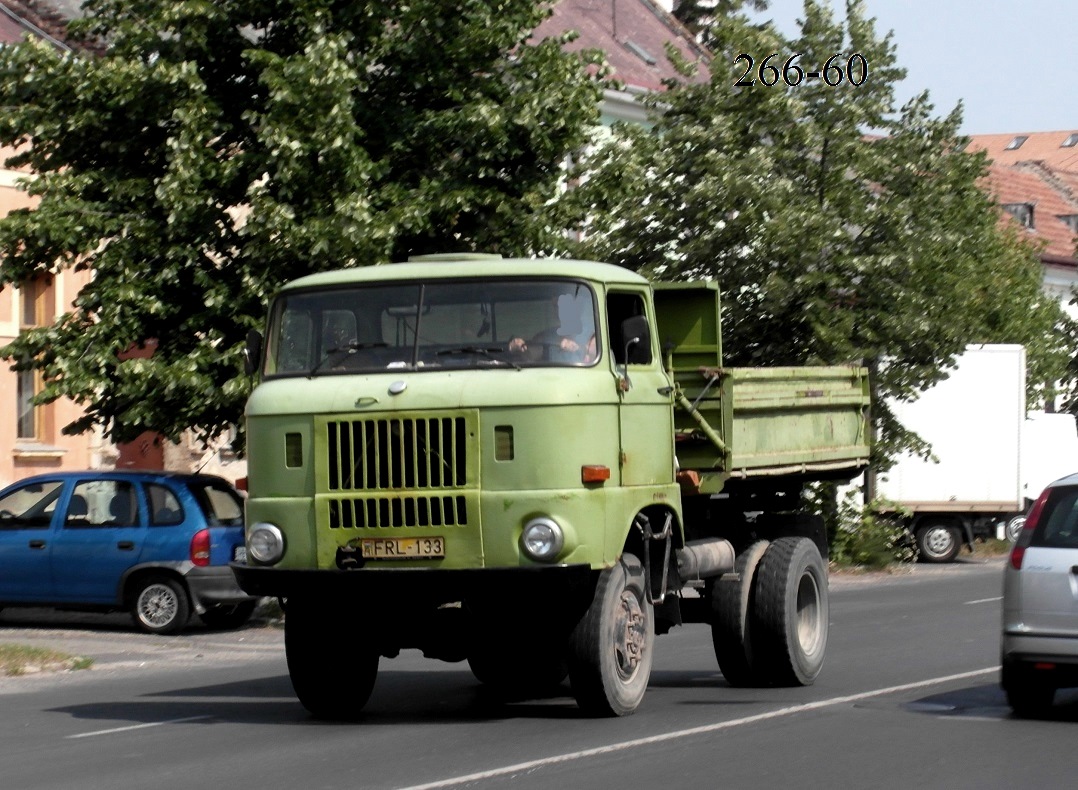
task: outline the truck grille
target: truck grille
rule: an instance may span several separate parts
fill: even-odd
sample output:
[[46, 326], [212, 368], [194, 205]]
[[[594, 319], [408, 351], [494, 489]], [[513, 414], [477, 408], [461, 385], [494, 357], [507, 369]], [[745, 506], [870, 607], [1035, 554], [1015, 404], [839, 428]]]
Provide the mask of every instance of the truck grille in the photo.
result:
[[467, 526], [468, 521], [467, 499], [463, 490], [476, 484], [469, 480], [469, 449], [475, 439], [477, 415], [456, 414], [420, 417], [371, 417], [343, 420], [327, 420], [321, 437], [325, 440], [326, 479], [328, 521], [331, 528], [427, 527]]
[[464, 417], [419, 419], [370, 419], [327, 423], [327, 431], [330, 490], [390, 490], [458, 487], [465, 485], [467, 432]]
[[463, 526], [467, 524], [467, 509], [465, 496], [410, 496], [406, 497], [379, 497], [329, 500], [329, 527], [334, 528], [423, 527]]

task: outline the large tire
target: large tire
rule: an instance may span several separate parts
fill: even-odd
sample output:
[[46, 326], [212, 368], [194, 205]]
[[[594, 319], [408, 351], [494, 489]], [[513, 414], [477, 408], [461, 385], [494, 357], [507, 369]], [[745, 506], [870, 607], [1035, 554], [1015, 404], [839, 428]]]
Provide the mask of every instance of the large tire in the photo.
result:
[[588, 714], [600, 716], [624, 716], [634, 712], [642, 700], [649, 681], [653, 657], [654, 633], [654, 613], [646, 598], [643, 568], [638, 557], [626, 554], [618, 564], [601, 572], [591, 603], [570, 637], [568, 658], [571, 686], [579, 706]]
[[563, 650], [552, 649], [547, 644], [529, 646], [526, 640], [508, 637], [504, 641], [482, 640], [469, 653], [467, 661], [475, 678], [499, 694], [508, 697], [521, 697], [539, 693], [559, 685], [568, 676], [568, 669]]
[[207, 627], [217, 630], [228, 630], [240, 628], [251, 618], [256, 606], [257, 601], [248, 601], [235, 604], [221, 604], [207, 608], [199, 617]]
[[753, 667], [759, 679], [770, 685], [781, 686], [811, 685], [823, 667], [828, 632], [828, 585], [826, 568], [814, 542], [805, 537], [784, 537], [771, 542], [758, 566], [754, 588], [752, 622]]
[[1005, 662], [1002, 667], [1001, 683], [1009, 705], [1018, 718], [1040, 718], [1047, 715], [1052, 707], [1056, 690], [1054, 686], [1032, 675], [1030, 671], [1020, 665]]
[[754, 666], [751, 622], [752, 592], [756, 569], [769, 545], [768, 541], [757, 541], [740, 553], [736, 560], [733, 574], [723, 574], [711, 585], [710, 594], [712, 621], [712, 638], [714, 650], [721, 672], [731, 686], [740, 687], [759, 685], [758, 674]]
[[920, 559], [925, 562], [932, 563], [947, 563], [953, 561], [957, 556], [961, 547], [959, 529], [949, 521], [939, 519], [928, 520], [917, 528], [916, 539]]
[[285, 644], [286, 660], [292, 686], [301, 704], [316, 718], [335, 720], [354, 719], [359, 715], [371, 695], [378, 671], [379, 653], [369, 645], [358, 644], [354, 634], [348, 632], [339, 618], [333, 618], [315, 606], [289, 599], [285, 615]]
[[178, 580], [162, 575], [152, 575], [141, 578], [133, 589], [129, 599], [132, 619], [139, 628], [148, 633], [163, 635], [176, 633], [186, 626], [191, 614], [191, 605], [186, 589]]

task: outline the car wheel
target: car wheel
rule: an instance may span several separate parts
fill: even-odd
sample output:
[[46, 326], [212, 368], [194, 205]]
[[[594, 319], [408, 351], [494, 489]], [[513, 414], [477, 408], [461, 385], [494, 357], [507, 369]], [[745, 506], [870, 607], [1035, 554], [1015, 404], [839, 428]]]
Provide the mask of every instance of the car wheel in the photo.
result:
[[156, 575], [145, 577], [139, 581], [131, 598], [131, 614], [137, 626], [148, 633], [161, 634], [172, 634], [182, 629], [188, 622], [191, 610], [190, 604], [186, 590], [180, 582], [166, 576]]
[[1056, 689], [1050, 684], [1031, 676], [1030, 671], [1019, 665], [1004, 663], [1002, 670], [1001, 683], [1009, 704], [1016, 716], [1023, 718], [1040, 718], [1050, 712], [1054, 699]]
[[223, 604], [209, 607], [199, 617], [207, 627], [217, 630], [223, 630], [236, 629], [242, 626], [249, 620], [255, 609], [256, 601], [249, 601], [236, 604]]
[[958, 554], [960, 549], [959, 529], [947, 521], [928, 521], [917, 529], [916, 534], [917, 545], [920, 559], [925, 562], [936, 563], [944, 563], [953, 561]]

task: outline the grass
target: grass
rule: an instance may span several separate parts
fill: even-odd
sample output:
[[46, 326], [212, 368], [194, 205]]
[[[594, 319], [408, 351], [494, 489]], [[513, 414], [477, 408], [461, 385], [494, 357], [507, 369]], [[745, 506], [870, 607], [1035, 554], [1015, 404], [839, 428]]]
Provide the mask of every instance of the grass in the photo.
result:
[[11, 677], [41, 672], [68, 671], [87, 669], [93, 664], [93, 659], [84, 657], [74, 656], [59, 651], [16, 644], [0, 644], [0, 674]]

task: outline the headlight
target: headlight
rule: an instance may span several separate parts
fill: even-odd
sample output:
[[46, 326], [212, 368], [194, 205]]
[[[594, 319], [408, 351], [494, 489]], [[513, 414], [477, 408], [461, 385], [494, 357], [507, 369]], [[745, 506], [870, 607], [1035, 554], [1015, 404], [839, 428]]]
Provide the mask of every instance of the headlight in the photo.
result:
[[549, 517], [539, 517], [531, 520], [525, 525], [521, 537], [521, 548], [528, 557], [540, 561], [550, 561], [555, 559], [561, 551], [564, 545], [564, 533], [560, 526]]
[[284, 551], [284, 538], [278, 527], [269, 523], [257, 523], [249, 530], [247, 540], [250, 557], [261, 564], [272, 564], [280, 560]]

